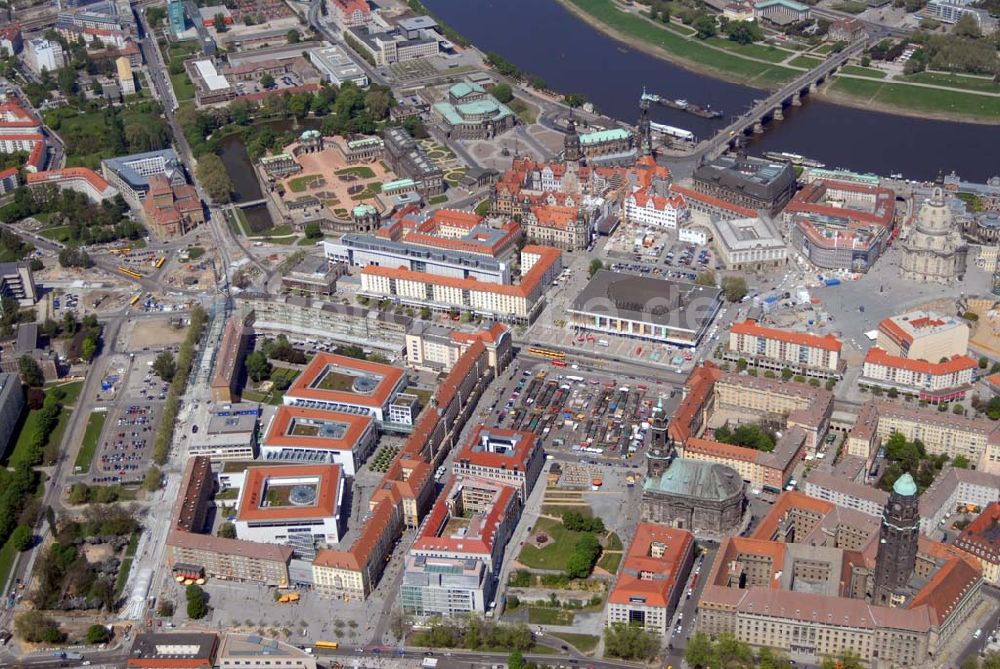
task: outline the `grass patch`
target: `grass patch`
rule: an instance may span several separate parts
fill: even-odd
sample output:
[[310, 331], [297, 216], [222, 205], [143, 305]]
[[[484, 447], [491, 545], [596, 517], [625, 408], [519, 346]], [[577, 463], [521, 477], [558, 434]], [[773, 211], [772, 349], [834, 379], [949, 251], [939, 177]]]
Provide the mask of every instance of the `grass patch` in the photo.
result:
[[805, 69], [812, 69], [819, 65], [823, 61], [820, 59], [807, 56], [798, 56], [787, 64]]
[[288, 182], [288, 186], [291, 191], [295, 193], [303, 192], [308, 188], [312, 187], [318, 181], [322, 180], [322, 176], [317, 174], [310, 175], [306, 175], [294, 178]]
[[880, 70], [853, 65], [848, 65], [841, 67], [837, 74], [846, 74], [870, 78], [877, 79], [881, 79], [886, 77], [886, 72]]
[[195, 87], [188, 77], [186, 72], [182, 72], [177, 74], [171, 74], [170, 79], [173, 90], [178, 103], [194, 99], [195, 95]]
[[606, 542], [606, 546], [607, 550], [612, 551], [623, 551], [623, 544], [620, 538], [616, 533], [612, 532], [607, 538]]
[[[588, 518], [593, 516], [592, 511], [588, 504], [584, 503], [578, 506], [564, 503], [543, 503], [541, 511], [542, 515], [552, 516], [560, 519], [564, 513], [570, 511], [579, 513], [583, 516]], [[566, 500], [558, 500], [564, 502]]]
[[442, 194], [431, 197], [428, 201], [428, 205], [436, 205], [445, 203], [448, 199], [447, 195]]
[[[31, 447], [35, 440], [39, 429], [38, 420], [38, 411], [28, 411], [23, 421], [13, 449], [9, 454], [5, 464], [12, 467], [29, 459]], [[46, 444], [59, 444], [63, 438], [71, 411], [68, 407], [73, 405], [76, 401], [82, 388], [82, 382], [75, 382], [59, 385], [65, 393], [65, 398], [61, 401], [63, 408], [60, 412], [57, 424], [50, 434]], [[51, 385], [46, 388], [47, 393], [57, 385]]]
[[1000, 117], [1000, 97], [991, 97], [967, 93], [962, 93], [873, 81], [839, 78], [832, 85], [831, 90], [873, 102], [919, 112], [956, 114], [983, 119], [995, 120]]
[[612, 0], [567, 0], [576, 8], [615, 30], [661, 49], [669, 55], [703, 66], [731, 79], [749, 80], [760, 76], [772, 69], [776, 70], [768, 76], [767, 81], [789, 81], [796, 75], [798, 71], [745, 59], [734, 53], [709, 48], [698, 41], [689, 39], [673, 31], [664, 29], [640, 16], [621, 12]]
[[600, 636], [581, 634], [566, 632], [551, 632], [549, 634], [566, 642], [574, 647], [582, 653], [589, 653], [595, 650], [600, 640]]
[[382, 183], [377, 182], [367, 184], [364, 190], [355, 195], [351, 196], [351, 199], [355, 201], [359, 201], [373, 198], [381, 192], [382, 188]]
[[295, 369], [277, 366], [272, 369], [270, 380], [278, 386], [280, 386], [287, 382], [287, 386], [286, 387], [291, 385], [301, 372]]
[[954, 74], [931, 72], [921, 72], [907, 77], [903, 81], [913, 82], [958, 88], [975, 91], [994, 93], [1000, 93], [1000, 85], [989, 78], [983, 78], [971, 77]]
[[790, 53], [777, 47], [761, 44], [742, 44], [725, 38], [717, 37], [705, 39], [704, 43], [747, 57], [755, 58], [761, 60], [765, 60], [772, 63], [780, 63], [791, 54]]
[[193, 261], [198, 259], [202, 257], [205, 253], [205, 249], [197, 246], [187, 247], [187, 252], [189, 260]]
[[572, 611], [551, 607], [530, 607], [529, 610], [528, 620], [529, 624], [552, 625], [572, 625], [576, 616]]
[[854, 0], [844, 0], [833, 5], [832, 9], [856, 15], [863, 12], [867, 9], [867, 5], [865, 3]]
[[41, 236], [56, 241], [64, 243], [71, 239], [70, 228], [69, 226], [56, 226], [58, 227], [46, 228], [40, 232]]
[[106, 419], [106, 412], [92, 413], [89, 418], [85, 431], [81, 447], [78, 453], [75, 463], [75, 470], [83, 472], [89, 472], [99, 441]]
[[518, 98], [514, 98], [508, 103], [508, 107], [514, 112], [522, 123], [529, 124], [534, 124], [537, 119], [537, 108]]
[[543, 569], [564, 570], [568, 559], [573, 552], [578, 541], [584, 534], [566, 529], [560, 521], [541, 517], [535, 527], [532, 536], [542, 531], [550, 539], [540, 548], [526, 542], [520, 553], [519, 561], [529, 568]]
[[64, 398], [62, 402], [64, 406], [70, 406], [74, 405], [78, 399], [83, 387], [83, 381], [77, 381], [75, 382], [50, 384], [45, 387], [47, 391], [53, 387], [57, 387], [61, 388], [64, 394]]
[[375, 178], [375, 173], [369, 166], [353, 166], [335, 172], [335, 175], [340, 176], [353, 175], [363, 179]]
[[834, 43], [827, 42], [814, 49], [813, 52], [824, 55], [829, 54], [835, 48], [836, 44]]
[[122, 594], [128, 579], [129, 574], [133, 561], [133, 557], [127, 557], [122, 560], [115, 582], [114, 591], [115, 600], [122, 596]]
[[16, 559], [18, 553], [13, 544], [10, 537], [0, 548], [0, 584], [5, 584]]
[[313, 239], [305, 237], [296, 242], [298, 246], [309, 247], [313, 246], [318, 243], [322, 241], [322, 239]]
[[622, 559], [622, 553], [618, 552], [604, 552], [597, 562], [597, 566], [613, 575], [615, 575]]

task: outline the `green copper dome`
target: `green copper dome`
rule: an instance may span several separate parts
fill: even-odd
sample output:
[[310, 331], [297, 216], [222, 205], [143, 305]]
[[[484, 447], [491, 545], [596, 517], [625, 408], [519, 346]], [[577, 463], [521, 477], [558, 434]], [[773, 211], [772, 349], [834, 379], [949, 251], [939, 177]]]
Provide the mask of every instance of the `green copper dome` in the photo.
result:
[[893, 491], [897, 494], [903, 496], [915, 496], [917, 493], [917, 487], [912, 477], [909, 473], [904, 473], [896, 480], [893, 486]]

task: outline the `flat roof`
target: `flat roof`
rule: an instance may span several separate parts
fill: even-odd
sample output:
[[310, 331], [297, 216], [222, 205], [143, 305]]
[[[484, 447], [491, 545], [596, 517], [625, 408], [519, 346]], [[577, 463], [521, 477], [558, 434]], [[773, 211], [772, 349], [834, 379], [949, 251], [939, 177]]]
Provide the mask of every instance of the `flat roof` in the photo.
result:
[[336, 464], [319, 465], [284, 465], [252, 467], [247, 470], [237, 505], [236, 520], [245, 522], [290, 520], [306, 518], [324, 518], [337, 516], [342, 478], [342, 468]]
[[227, 89], [230, 85], [226, 77], [218, 72], [214, 64], [209, 60], [200, 60], [193, 63], [194, 66], [210, 91], [217, 91]]
[[313, 448], [327, 450], [352, 451], [357, 445], [364, 433], [373, 423], [372, 417], [330, 411], [289, 406], [280, 406], [270, 424], [264, 442], [265, 447], [291, 447], [307, 449]]
[[571, 310], [579, 313], [621, 318], [697, 332], [712, 318], [722, 290], [714, 287], [599, 270], [574, 300]]
[[497, 469], [505, 467], [513, 471], [525, 472], [535, 447], [535, 437], [533, 433], [499, 428], [488, 428], [484, 425], [479, 425], [455, 458], [455, 464], [467, 461], [474, 466], [493, 468]]
[[[298, 399], [327, 401], [374, 408], [382, 408], [388, 403], [393, 392], [404, 378], [405, 372], [401, 369], [387, 365], [330, 353], [318, 353], [284, 395], [286, 399]], [[346, 385], [347, 379], [342, 377], [351, 377], [350, 386]]]

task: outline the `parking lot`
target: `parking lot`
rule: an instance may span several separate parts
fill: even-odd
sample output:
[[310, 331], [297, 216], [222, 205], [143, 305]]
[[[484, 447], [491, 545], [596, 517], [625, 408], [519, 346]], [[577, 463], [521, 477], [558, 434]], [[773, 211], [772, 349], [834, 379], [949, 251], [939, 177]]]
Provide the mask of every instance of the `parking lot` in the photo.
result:
[[142, 481], [152, 454], [151, 449], [159, 408], [148, 404], [132, 404], [119, 407], [112, 411], [104, 427], [101, 437], [95, 465], [91, 470], [93, 483], [114, 484], [138, 483]]
[[662, 405], [669, 415], [670, 407], [678, 401], [677, 391], [659, 381], [633, 378], [614, 378], [609, 375], [552, 366], [545, 362], [530, 363], [527, 369], [513, 369], [495, 393], [495, 399], [485, 420], [487, 425], [516, 430], [530, 431], [538, 435], [547, 451], [575, 454], [585, 460], [589, 458], [614, 459], [630, 464], [640, 462], [638, 457], [649, 441], [649, 421], [656, 405]]

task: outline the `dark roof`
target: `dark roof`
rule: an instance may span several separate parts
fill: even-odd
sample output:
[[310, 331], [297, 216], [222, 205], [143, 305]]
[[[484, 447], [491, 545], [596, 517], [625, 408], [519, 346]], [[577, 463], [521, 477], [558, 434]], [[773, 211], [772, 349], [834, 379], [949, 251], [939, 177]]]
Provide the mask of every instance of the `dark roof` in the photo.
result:
[[32, 353], [37, 348], [38, 332], [38, 324], [33, 322], [19, 324], [17, 328], [17, 336], [14, 354], [18, 356]]
[[129, 666], [143, 666], [142, 660], [159, 659], [208, 660], [209, 667], [214, 661], [219, 638], [215, 634], [178, 632], [180, 633], [141, 633], [137, 635], [130, 654], [129, 661]]
[[708, 182], [730, 190], [741, 191], [758, 198], [766, 200], [772, 200], [792, 186], [796, 179], [794, 168], [790, 163], [765, 160], [746, 156], [741, 157], [723, 156], [716, 160], [697, 167], [693, 175], [695, 182]]
[[698, 331], [710, 320], [718, 303], [721, 292], [718, 288], [682, 282], [619, 273], [600, 269], [574, 301], [572, 310], [584, 313], [596, 313], [693, 331]]

